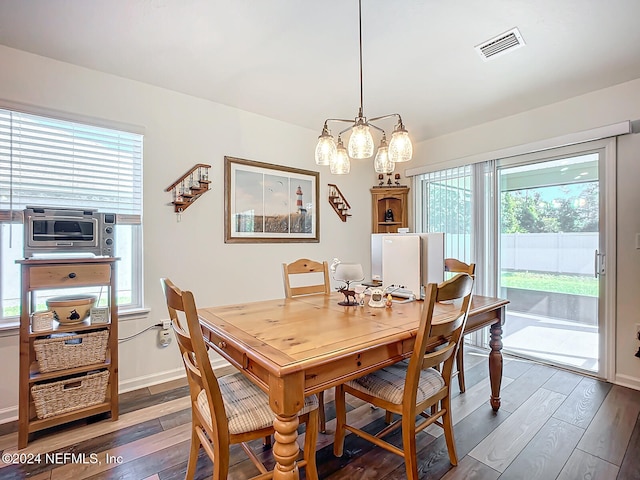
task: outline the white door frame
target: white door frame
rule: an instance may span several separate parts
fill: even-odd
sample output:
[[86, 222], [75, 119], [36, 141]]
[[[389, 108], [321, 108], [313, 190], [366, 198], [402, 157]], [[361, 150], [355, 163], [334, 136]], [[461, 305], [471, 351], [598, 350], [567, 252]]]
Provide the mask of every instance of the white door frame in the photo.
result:
[[[601, 171], [604, 177], [599, 180], [604, 192], [600, 200], [605, 204], [600, 208], [604, 215], [604, 223], [600, 227], [600, 234], [605, 246], [605, 253], [604, 298], [599, 299], [598, 325], [599, 337], [599, 364], [598, 377], [603, 378], [610, 382], [614, 381], [615, 371], [616, 345], [615, 341], [616, 323], [616, 215], [617, 208], [616, 201], [617, 142], [615, 137], [531, 153], [500, 160], [496, 162], [496, 167], [501, 166], [532, 163], [546, 159], [571, 155], [577, 155], [589, 151], [601, 150], [602, 154], [600, 159]], [[498, 262], [494, 262], [494, 290], [497, 291], [498, 279]], [[499, 234], [499, 223], [496, 218], [493, 227], [497, 254], [497, 241]], [[494, 192], [499, 192], [498, 175], [494, 173]]]

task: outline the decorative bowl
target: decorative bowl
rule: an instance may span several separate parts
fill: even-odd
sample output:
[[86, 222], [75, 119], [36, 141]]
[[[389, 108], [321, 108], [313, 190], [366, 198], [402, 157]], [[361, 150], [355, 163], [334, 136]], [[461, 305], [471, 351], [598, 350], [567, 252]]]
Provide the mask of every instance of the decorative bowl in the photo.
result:
[[90, 310], [96, 303], [96, 297], [92, 295], [80, 294], [72, 295], [53, 297], [46, 301], [47, 308], [53, 312], [57, 321], [62, 324], [73, 324], [83, 322], [89, 316]]

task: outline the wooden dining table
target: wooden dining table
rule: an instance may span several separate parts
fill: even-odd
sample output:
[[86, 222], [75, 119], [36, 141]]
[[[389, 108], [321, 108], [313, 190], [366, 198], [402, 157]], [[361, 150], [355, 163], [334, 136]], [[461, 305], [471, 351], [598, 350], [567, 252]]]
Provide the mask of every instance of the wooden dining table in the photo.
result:
[[[367, 306], [339, 306], [342, 294], [332, 293], [261, 301], [224, 306], [200, 308], [198, 312], [206, 343], [268, 394], [274, 415], [275, 438], [273, 453], [276, 463], [273, 478], [277, 480], [291, 480], [300, 478], [296, 461], [300, 450], [297, 442], [298, 412], [303, 406], [305, 396], [317, 393], [409, 357], [412, 351], [423, 303], [419, 301], [396, 303], [387, 308], [375, 308]], [[509, 300], [474, 295], [465, 333], [469, 333], [489, 325], [491, 334], [489, 360], [489, 369], [491, 389], [490, 406], [497, 411], [500, 406], [500, 388], [502, 376], [502, 326], [505, 320], [505, 307]], [[452, 314], [454, 305], [436, 304], [433, 322], [441, 321]]]

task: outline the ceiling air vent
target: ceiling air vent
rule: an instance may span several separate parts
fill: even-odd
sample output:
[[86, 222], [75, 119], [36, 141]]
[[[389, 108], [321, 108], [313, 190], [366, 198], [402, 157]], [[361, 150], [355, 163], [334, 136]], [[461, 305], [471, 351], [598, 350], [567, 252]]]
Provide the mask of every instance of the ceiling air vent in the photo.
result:
[[497, 56], [513, 51], [525, 45], [525, 43], [517, 27], [513, 29], [478, 45], [475, 48], [484, 61], [487, 61]]

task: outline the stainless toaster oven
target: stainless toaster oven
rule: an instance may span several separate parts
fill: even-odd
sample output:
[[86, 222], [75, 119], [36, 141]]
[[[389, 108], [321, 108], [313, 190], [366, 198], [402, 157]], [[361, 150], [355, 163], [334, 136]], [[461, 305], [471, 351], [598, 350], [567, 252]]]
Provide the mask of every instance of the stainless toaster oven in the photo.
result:
[[43, 254], [73, 253], [84, 254], [92, 254], [96, 256], [114, 256], [115, 246], [115, 233], [116, 215], [112, 213], [105, 213], [90, 209], [45, 207], [28, 207], [23, 211], [24, 221], [24, 257], [29, 258]]

